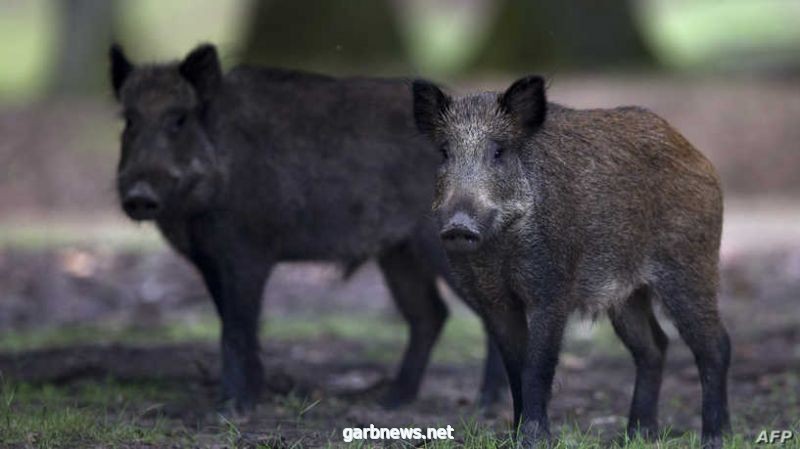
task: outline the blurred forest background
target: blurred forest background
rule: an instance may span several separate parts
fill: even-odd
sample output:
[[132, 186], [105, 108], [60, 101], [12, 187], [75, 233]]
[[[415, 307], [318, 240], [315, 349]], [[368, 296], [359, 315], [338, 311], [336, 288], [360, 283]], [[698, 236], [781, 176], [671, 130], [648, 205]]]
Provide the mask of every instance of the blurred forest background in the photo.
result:
[[534, 71], [548, 76], [552, 99], [578, 107], [642, 104], [667, 117], [718, 165], [728, 192], [747, 194], [796, 192], [800, 187], [797, 117], [798, 112], [797, 85], [800, 74], [800, 2], [787, 0], [624, 0], [605, 2], [575, 0], [565, 4], [557, 0], [380, 0], [370, 1], [322, 0], [270, 1], [222, 0], [173, 1], [3, 0], [0, 4], [0, 212], [6, 220], [14, 212], [37, 214], [58, 212], [103, 211], [111, 213], [114, 199], [109, 193], [119, 123], [110, 116], [113, 106], [108, 84], [107, 48], [111, 41], [121, 42], [136, 61], [176, 60], [201, 41], [218, 44], [225, 64], [253, 63], [345, 74], [424, 76], [459, 88], [502, 87], [515, 78]]
[[[800, 0], [271, 0], [0, 0], [0, 374], [26, 382], [62, 385], [77, 376], [124, 379], [147, 377], [147, 370], [125, 372], [119, 345], [106, 354], [95, 345], [184, 344], [179, 355], [214, 347], [218, 330], [211, 305], [195, 273], [167, 249], [151, 226], [130, 224], [119, 211], [113, 187], [121, 126], [109, 86], [107, 53], [110, 42], [120, 42], [135, 62], [179, 59], [200, 42], [215, 42], [227, 67], [246, 62], [346, 75], [424, 76], [447, 84], [457, 93], [486, 88], [501, 89], [527, 73], [542, 73], [548, 78], [550, 100], [576, 107], [646, 106], [670, 121], [716, 164], [727, 195], [722, 257], [722, 308], [735, 342], [734, 413], [746, 434], [772, 423], [800, 429], [800, 311], [796, 294], [800, 281]], [[390, 372], [405, 338], [405, 330], [393, 310], [377, 270], [371, 264], [343, 282], [339, 268], [307, 263], [280, 266], [266, 289], [265, 339], [268, 350], [298, 363], [324, 363], [347, 352], [354, 361], [375, 356], [384, 372]], [[583, 424], [621, 426], [619, 420], [604, 421], [579, 392], [619, 388], [616, 415], [625, 415], [628, 383], [606, 381], [632, 375], [627, 358], [592, 377], [584, 370], [590, 362], [624, 354], [618, 343], [581, 346], [613, 335], [606, 324], [576, 324], [569, 336], [567, 372], [582, 378], [577, 389], [563, 391], [555, 417], [571, 416]], [[435, 359], [439, 375], [422, 394], [445, 394], [443, 402], [469, 400], [472, 389], [449, 383], [455, 376], [441, 366], [470, 366], [467, 382], [477, 382], [482, 333], [474, 318], [455, 301], [449, 302], [457, 311]], [[696, 417], [697, 378], [668, 385], [667, 422], [681, 428], [699, 427]], [[0, 419], [0, 442], [52, 435], [22, 421], [20, 410], [39, 410], [40, 403], [19, 394], [15, 421]], [[164, 368], [159, 361], [173, 356], [137, 354], [139, 366], [157, 369], [159, 376], [205, 380], [206, 373], [182, 356], [174, 356], [181, 366]], [[88, 413], [86, 425], [98, 426], [91, 407], [75, 413]], [[116, 386], [121, 397], [135, 390]], [[391, 423], [397, 418], [369, 410]], [[690, 356], [679, 347], [678, 363]], [[74, 404], [74, 388], [63, 402]], [[134, 402], [135, 411], [151, 406]], [[319, 381], [297, 377], [295, 383]]]

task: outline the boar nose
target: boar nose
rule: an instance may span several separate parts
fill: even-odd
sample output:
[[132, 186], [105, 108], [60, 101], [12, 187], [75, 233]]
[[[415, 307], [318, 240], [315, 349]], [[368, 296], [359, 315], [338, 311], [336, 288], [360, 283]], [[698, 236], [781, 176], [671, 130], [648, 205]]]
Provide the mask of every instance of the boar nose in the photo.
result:
[[446, 250], [450, 251], [463, 252], [472, 251], [478, 248], [482, 239], [480, 231], [476, 221], [464, 212], [456, 212], [446, 223], [443, 227], [440, 233], [441, 238]]
[[157, 194], [150, 184], [143, 181], [137, 181], [125, 194], [122, 203], [124, 211], [134, 220], [150, 220], [155, 218], [158, 214], [161, 208], [161, 204]]

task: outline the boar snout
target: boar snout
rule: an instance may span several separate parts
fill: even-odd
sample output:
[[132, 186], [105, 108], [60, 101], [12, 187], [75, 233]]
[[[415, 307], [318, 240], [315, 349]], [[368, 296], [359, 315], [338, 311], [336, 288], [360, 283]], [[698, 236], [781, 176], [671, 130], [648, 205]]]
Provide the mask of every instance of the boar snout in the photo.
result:
[[441, 230], [440, 235], [446, 250], [460, 252], [467, 252], [476, 250], [480, 245], [482, 238], [478, 223], [471, 217], [463, 212], [455, 212], [445, 223]]
[[161, 209], [161, 202], [159, 197], [154, 188], [148, 183], [144, 181], [137, 181], [123, 193], [122, 204], [124, 210], [129, 217], [134, 220], [151, 220], [156, 218]]

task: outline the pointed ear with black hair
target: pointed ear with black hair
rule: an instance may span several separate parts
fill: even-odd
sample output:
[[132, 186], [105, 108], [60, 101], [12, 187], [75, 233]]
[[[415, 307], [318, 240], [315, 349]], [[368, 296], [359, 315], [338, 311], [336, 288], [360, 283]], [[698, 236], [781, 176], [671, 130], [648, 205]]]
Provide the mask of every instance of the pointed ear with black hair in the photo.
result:
[[117, 44], [114, 44], [110, 47], [109, 54], [111, 65], [111, 81], [115, 96], [119, 101], [120, 97], [120, 91], [125, 81], [134, 68], [133, 64], [129, 62], [121, 46]]
[[179, 65], [179, 71], [182, 76], [192, 84], [202, 102], [208, 101], [216, 92], [222, 84], [222, 71], [221, 66], [215, 46], [211, 44], [202, 44], [190, 52]]
[[413, 97], [413, 111], [416, 124], [418, 128], [422, 133], [430, 136], [435, 130], [442, 114], [450, 107], [451, 99], [437, 86], [429, 81], [418, 79], [413, 81], [412, 87]]
[[516, 120], [520, 125], [529, 130], [537, 129], [544, 121], [547, 113], [547, 102], [545, 92], [545, 81], [541, 76], [533, 75], [518, 80], [511, 85], [500, 98], [499, 102], [502, 109]]

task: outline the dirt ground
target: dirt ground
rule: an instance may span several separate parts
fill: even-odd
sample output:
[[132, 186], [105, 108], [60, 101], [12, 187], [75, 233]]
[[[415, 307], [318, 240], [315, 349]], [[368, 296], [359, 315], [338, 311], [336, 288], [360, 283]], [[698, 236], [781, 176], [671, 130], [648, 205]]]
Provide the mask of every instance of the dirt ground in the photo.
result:
[[[437, 365], [430, 371], [425, 387], [417, 403], [396, 411], [386, 411], [374, 403], [375, 395], [387, 377], [388, 366], [355, 361], [359, 355], [359, 342], [326, 340], [290, 344], [267, 343], [263, 353], [267, 362], [269, 393], [255, 414], [246, 421], [236, 421], [241, 443], [255, 443], [279, 439], [288, 447], [298, 443], [303, 447], [320, 447], [340, 440], [343, 427], [394, 426], [438, 427], [450, 424], [460, 429], [465, 420], [475, 419], [501, 433], [508, 427], [510, 404], [495, 416], [476, 416], [472, 396], [477, 387], [479, 367], [475, 365]], [[199, 429], [198, 436], [202, 442], [204, 431], [211, 442], [219, 434], [220, 419], [214, 412], [214, 388], [217, 378], [208, 367], [215, 365], [216, 351], [206, 345], [188, 344], [174, 346], [141, 348], [126, 346], [72, 348], [0, 357], [0, 367], [11, 376], [68, 385], [111, 375], [120, 382], [138, 382], [156, 379], [175, 393], [170, 401], [139, 404], [139, 412], [165, 418], [176, 428]], [[763, 429], [797, 428], [800, 361], [795, 357], [776, 357], [765, 352], [786, 353], [800, 338], [796, 329], [781, 329], [737, 347], [731, 375], [731, 404], [736, 430], [753, 438]], [[632, 362], [621, 358], [568, 356], [559, 369], [550, 416], [556, 426], [567, 423], [595, 433], [608, 440], [616, 438], [624, 424], [633, 378]], [[680, 351], [670, 357], [663, 389], [662, 423], [677, 434], [699, 428], [699, 382], [691, 359]]]

